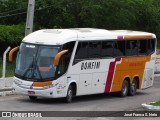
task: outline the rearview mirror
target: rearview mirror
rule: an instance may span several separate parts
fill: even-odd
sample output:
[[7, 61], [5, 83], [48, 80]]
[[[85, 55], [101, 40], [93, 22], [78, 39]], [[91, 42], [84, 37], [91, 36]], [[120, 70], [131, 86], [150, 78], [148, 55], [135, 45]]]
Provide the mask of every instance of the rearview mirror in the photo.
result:
[[58, 66], [59, 62], [60, 59], [62, 55], [68, 52], [68, 50], [63, 50], [59, 52], [54, 58], [54, 65], [57, 66]]
[[17, 50], [18, 52], [19, 46], [18, 46], [14, 48], [9, 52], [9, 61], [12, 62], [13, 58], [13, 52], [14, 54]]

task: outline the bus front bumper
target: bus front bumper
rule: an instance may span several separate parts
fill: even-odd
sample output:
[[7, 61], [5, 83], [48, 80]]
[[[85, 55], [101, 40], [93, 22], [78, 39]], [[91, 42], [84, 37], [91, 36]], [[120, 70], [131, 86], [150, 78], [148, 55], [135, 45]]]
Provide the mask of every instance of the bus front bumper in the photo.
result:
[[14, 83], [13, 84], [14, 91], [17, 95], [18, 94], [30, 96], [44, 97], [49, 98], [57, 98], [56, 95], [57, 97], [56, 92], [56, 88], [54, 87], [52, 87], [44, 89], [40, 89], [30, 88], [26, 88], [19, 86]]

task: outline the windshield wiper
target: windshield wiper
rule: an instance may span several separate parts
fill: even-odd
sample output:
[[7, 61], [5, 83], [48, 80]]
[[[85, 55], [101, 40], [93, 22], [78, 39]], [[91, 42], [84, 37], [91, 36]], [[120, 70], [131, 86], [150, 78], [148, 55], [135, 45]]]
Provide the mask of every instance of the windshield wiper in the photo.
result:
[[31, 63], [29, 66], [25, 71], [22, 76], [25, 77], [28, 71], [33, 69], [33, 68], [34, 56]]
[[[38, 67], [37, 62], [38, 61], [34, 60], [34, 64], [33, 62], [35, 69], [37, 69], [37, 71], [39, 75], [41, 81], [43, 81], [43, 79], [40, 71]], [[31, 74], [34, 74], [34, 70], [33, 73]]]
[[27, 68], [22, 76], [24, 76], [24, 79], [29, 70], [31, 70], [31, 77], [34, 78], [35, 76], [35, 71], [36, 69], [38, 73], [41, 81], [43, 81], [42, 75], [41, 74], [38, 68], [38, 65], [36, 64], [37, 62], [35, 58], [34, 56], [33, 59], [31, 63], [28, 68]]

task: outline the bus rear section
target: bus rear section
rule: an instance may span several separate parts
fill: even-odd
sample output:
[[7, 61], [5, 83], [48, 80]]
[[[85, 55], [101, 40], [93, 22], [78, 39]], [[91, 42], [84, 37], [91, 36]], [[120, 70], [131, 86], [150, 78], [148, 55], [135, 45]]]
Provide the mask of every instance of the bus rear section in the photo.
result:
[[151, 37], [146, 39], [144, 35], [143, 38], [135, 38], [135, 36], [131, 36], [131, 38], [129, 39], [102, 40], [92, 41], [79, 41], [78, 44], [74, 59], [73, 64], [70, 70], [70, 74], [77, 75], [79, 86], [77, 91], [77, 95], [92, 94], [102, 93], [119, 92], [121, 96], [131, 95], [131, 96], [135, 95], [137, 89], [144, 89], [153, 86], [154, 75], [155, 53], [156, 39]]

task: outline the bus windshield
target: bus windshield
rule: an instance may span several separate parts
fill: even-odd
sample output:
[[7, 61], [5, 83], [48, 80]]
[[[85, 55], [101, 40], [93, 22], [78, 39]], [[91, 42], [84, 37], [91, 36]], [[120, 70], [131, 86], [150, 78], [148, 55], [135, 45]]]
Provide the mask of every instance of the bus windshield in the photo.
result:
[[35, 81], [44, 81], [49, 79], [51, 80], [55, 78], [56, 68], [53, 61], [55, 56], [60, 50], [60, 46], [44, 46], [28, 44], [26, 43], [22, 43], [20, 47], [20, 50], [18, 54], [16, 63], [15, 76], [20, 77], [21, 77], [26, 80]]

